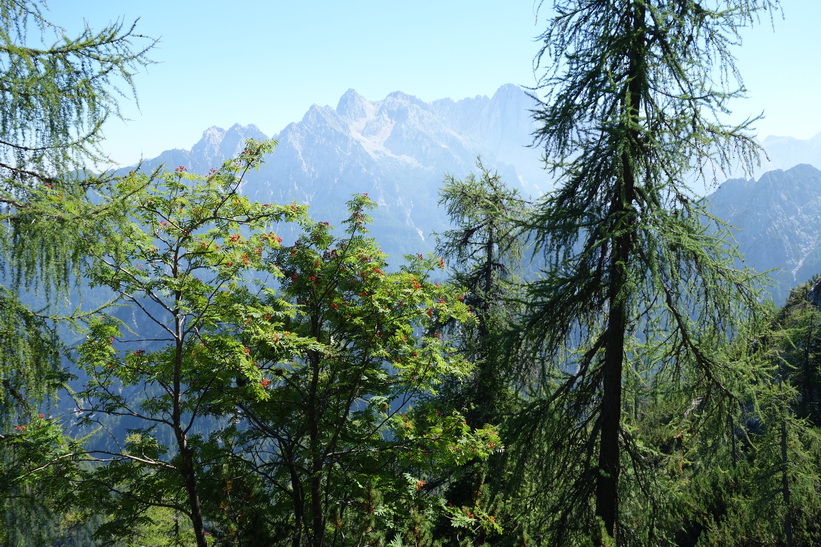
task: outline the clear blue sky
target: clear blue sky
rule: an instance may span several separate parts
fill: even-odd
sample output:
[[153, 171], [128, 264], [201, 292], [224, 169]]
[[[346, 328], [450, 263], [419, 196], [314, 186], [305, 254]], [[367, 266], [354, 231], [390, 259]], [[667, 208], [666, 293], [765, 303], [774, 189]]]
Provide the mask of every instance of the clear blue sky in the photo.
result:
[[[342, 93], [351, 87], [370, 100], [380, 100], [397, 89], [426, 100], [490, 95], [505, 82], [531, 87], [535, 82], [532, 63], [540, 44], [533, 39], [541, 32], [551, 0], [538, 18], [533, 0], [419, 0], [400, 2], [385, 0], [315, 0], [311, 2], [272, 0], [139, 0], [50, 0], [50, 19], [70, 30], [80, 28], [83, 18], [95, 29], [112, 20], [140, 18], [138, 31], [161, 39], [151, 56], [157, 63], [135, 78], [141, 107], [125, 103], [122, 110], [132, 121], [113, 121], [106, 129], [106, 150], [116, 162], [131, 163], [170, 148], [191, 148], [207, 127], [254, 123], [271, 136], [293, 121], [298, 121], [312, 104], [335, 106]], [[744, 44], [736, 51], [749, 99], [731, 105], [738, 117], [765, 112], [766, 118], [757, 124], [759, 136], [774, 135], [808, 138], [821, 132], [821, 3], [817, 0], [782, 0], [784, 19], [778, 16], [772, 26], [768, 19], [744, 34]]]

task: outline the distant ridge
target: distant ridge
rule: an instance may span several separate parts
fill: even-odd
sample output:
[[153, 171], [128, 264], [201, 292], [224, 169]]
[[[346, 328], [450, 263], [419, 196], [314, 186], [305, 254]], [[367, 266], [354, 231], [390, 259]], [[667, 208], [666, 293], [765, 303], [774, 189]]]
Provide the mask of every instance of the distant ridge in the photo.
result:
[[[280, 144], [261, 170], [250, 174], [241, 191], [262, 202], [298, 202], [310, 205], [312, 217], [337, 224], [345, 217], [345, 205], [351, 194], [367, 192], [379, 205], [372, 231], [395, 264], [402, 255], [434, 250], [434, 233], [447, 229], [447, 219], [438, 205], [440, 187], [446, 172], [460, 178], [475, 171], [476, 156], [480, 154], [486, 167], [498, 170], [507, 184], [532, 197], [551, 187], [538, 150], [530, 147], [534, 127], [530, 116], [535, 102], [525, 91], [513, 85], [504, 85], [492, 97], [480, 96], [458, 100], [444, 99], [427, 103], [399, 90], [378, 101], [367, 100], [352, 89], [343, 94], [336, 107], [313, 105], [302, 118], [274, 136]], [[747, 264], [759, 271], [777, 268], [771, 293], [776, 302], [783, 302], [790, 288], [821, 272], [821, 171], [809, 165], [789, 165], [787, 169], [768, 172], [757, 179], [730, 179], [708, 197], [715, 214], [731, 224]], [[267, 138], [256, 126], [235, 124], [228, 129], [208, 128], [190, 151], [173, 149], [145, 162], [144, 167], [185, 165], [190, 171], [205, 172], [239, 153], [246, 138]], [[821, 135], [808, 141], [785, 138], [770, 138], [765, 141], [772, 162], [808, 157], [821, 148]], [[787, 150], [798, 150], [791, 157]]]
[[762, 157], [761, 166], [757, 172], [759, 176], [765, 172], [780, 169], [785, 170], [800, 164], [809, 164], [821, 170], [821, 132], [810, 139], [798, 139], [791, 137], [784, 137], [768, 136], [761, 143], [768, 157]]
[[708, 198], [715, 215], [731, 225], [736, 239], [748, 265], [761, 272], [775, 269], [771, 274], [774, 284], [770, 291], [776, 304], [784, 303], [791, 287], [809, 280], [814, 274], [821, 273], [821, 170], [803, 163], [786, 170], [769, 171], [757, 180], [734, 179], [726, 181]]

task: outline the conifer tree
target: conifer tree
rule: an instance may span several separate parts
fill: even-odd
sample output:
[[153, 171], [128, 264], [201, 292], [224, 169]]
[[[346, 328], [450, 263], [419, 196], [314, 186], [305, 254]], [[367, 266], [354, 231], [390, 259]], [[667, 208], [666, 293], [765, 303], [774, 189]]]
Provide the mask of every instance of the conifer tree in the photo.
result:
[[709, 216], [687, 183], [695, 176], [707, 178], [737, 159], [749, 166], [758, 149], [747, 133], [751, 121], [734, 127], [721, 121], [729, 98], [739, 95], [741, 86], [729, 48], [739, 39], [739, 29], [778, 7], [775, 0], [728, 0], [709, 5], [691, 0], [557, 0], [537, 60], [548, 63], [542, 85], [546, 97], [535, 115], [538, 141], [544, 147], [558, 186], [540, 204], [529, 223], [538, 248], [549, 258], [544, 278], [529, 285], [519, 341], [544, 357], [543, 394], [532, 401], [530, 409], [527, 440], [562, 438], [563, 446], [545, 467], [545, 490], [561, 487], [563, 494], [554, 494], [554, 512], [545, 517], [559, 540], [574, 531], [595, 536], [601, 545], [609, 535], [620, 545], [652, 532], [653, 518], [647, 518], [648, 532], [623, 528], [620, 509], [636, 491], [652, 502], [652, 478], [646, 473], [631, 478], [637, 489], [629, 490], [621, 477], [628, 464], [635, 471], [647, 461], [625, 420], [623, 396], [627, 378], [639, 385], [663, 385], [669, 402], [676, 401], [679, 418], [697, 401], [701, 412], [719, 412], [723, 396], [731, 395], [749, 374], [722, 352], [744, 318], [755, 312], [757, 296], [751, 274], [732, 267], [735, 254], [721, 225]]
[[[136, 24], [112, 23], [98, 32], [86, 27], [77, 37], [68, 37], [62, 28], [44, 18], [45, 2], [4, 0], [0, 2], [0, 205], [0, 220], [11, 229], [0, 236], [0, 249], [4, 254], [4, 284], [0, 289], [0, 312], [4, 353], [0, 361], [0, 417], [11, 421], [16, 412], [50, 392], [59, 380], [59, 345], [52, 325], [46, 319], [51, 287], [64, 285], [80, 258], [79, 249], [100, 220], [78, 219], [71, 202], [86, 200], [86, 192], [96, 179], [67, 174], [101, 158], [102, 124], [111, 116], [119, 116], [118, 100], [133, 94], [133, 74], [148, 62], [146, 54], [155, 42], [136, 33]], [[22, 285], [31, 290], [39, 285], [46, 298], [38, 301], [39, 314], [19, 302], [18, 292]]]
[[[516, 314], [517, 306], [513, 305], [524, 247], [520, 236], [520, 222], [527, 216], [530, 205], [516, 190], [508, 187], [497, 173], [492, 172], [477, 159], [478, 173], [469, 175], [462, 180], [448, 175], [440, 192], [440, 203], [447, 212], [452, 228], [439, 235], [437, 251], [449, 260], [452, 282], [464, 290], [464, 302], [470, 306], [476, 318], [475, 324], [455, 324], [451, 328], [462, 352], [474, 363], [474, 371], [467, 380], [459, 379], [447, 384], [438, 397], [442, 401], [461, 409], [468, 424], [479, 427], [489, 423], [499, 427], [515, 410], [517, 399], [513, 382], [515, 377], [504, 365], [507, 360], [499, 338]], [[474, 514], [481, 510], [492, 511], [507, 535], [511, 533], [513, 521], [521, 515], [505, 515], [497, 494], [503, 489], [502, 456], [501, 452], [487, 461], [464, 467], [459, 474], [449, 477], [448, 498], [450, 502], [473, 507]], [[477, 543], [492, 537], [498, 538], [494, 529], [478, 528], [474, 537]], [[439, 534], [453, 534], [452, 540], [467, 534], [442, 525]]]
[[818, 357], [821, 353], [821, 310], [811, 300], [811, 290], [821, 282], [821, 275], [791, 290], [786, 303], [780, 311], [777, 320], [777, 326], [782, 336], [782, 352], [783, 364], [790, 372], [784, 376], [798, 389], [800, 395], [797, 413], [799, 417], [806, 418], [816, 427], [821, 426], [821, 362]]
[[[61, 361], [62, 349], [53, 317], [56, 311], [53, 289], [65, 290], [82, 257], [84, 240], [94, 239], [105, 209], [96, 208], [91, 216], [82, 217], [77, 211], [87, 202], [87, 190], [100, 180], [79, 173], [86, 164], [101, 159], [102, 124], [111, 116], [119, 116], [118, 101], [134, 95], [132, 76], [148, 62], [146, 54], [155, 42], [136, 33], [136, 24], [113, 23], [98, 31], [87, 27], [74, 38], [45, 17], [46, 3], [41, 0], [0, 0], [0, 220], [5, 228], [0, 238], [2, 280], [0, 284], [0, 451], [0, 503], [4, 510], [4, 521], [20, 518], [15, 527], [0, 525], [0, 543], [16, 542], [14, 532], [21, 530], [41, 542], [48, 542], [59, 527], [48, 513], [48, 500], [61, 486], [49, 479], [64, 474], [71, 461], [57, 458], [67, 447], [58, 421], [39, 413], [38, 406], [66, 380]], [[25, 522], [26, 513], [37, 517]]]
[[501, 347], [496, 338], [515, 314], [507, 301], [511, 296], [521, 263], [523, 247], [519, 231], [521, 220], [527, 216], [529, 204], [518, 192], [507, 187], [497, 173], [492, 173], [478, 160], [479, 175], [470, 174], [463, 181], [447, 175], [441, 193], [440, 205], [444, 205], [453, 227], [440, 235], [437, 251], [451, 261], [452, 281], [465, 289], [464, 302], [470, 306], [476, 317], [476, 326], [459, 325], [463, 353], [477, 365], [471, 380], [459, 394], [453, 393], [466, 409], [468, 420], [476, 425], [500, 422], [508, 389], [504, 369], [498, 365], [503, 359], [496, 353]]
[[33, 185], [51, 182], [71, 169], [84, 167], [87, 160], [101, 159], [102, 126], [110, 116], [119, 116], [119, 99], [134, 94], [133, 77], [137, 70], [148, 63], [146, 52], [156, 42], [136, 33], [136, 22], [130, 25], [117, 21], [97, 31], [87, 27], [76, 37], [69, 37], [61, 27], [45, 18], [46, 3], [42, 0], [3, 0], [0, 4], [0, 102], [0, 177], [3, 181], [2, 202], [16, 204]]
[[[821, 541], [821, 530], [815, 517], [821, 510], [821, 446], [818, 428], [806, 417], [802, 385], [809, 328], [818, 312], [807, 299], [810, 284], [804, 284], [792, 290], [785, 306], [768, 318], [769, 328], [762, 331], [753, 344], [756, 350], [751, 356], [771, 368], [772, 376], [753, 386], [729, 423], [730, 428], [722, 427], [721, 416], [713, 416], [714, 423], [682, 431], [678, 448], [680, 465], [672, 474], [677, 519], [668, 525], [681, 525], [675, 541], [679, 545], [775, 544], [788, 545], [814, 545]], [[687, 491], [674, 485], [691, 484]]]

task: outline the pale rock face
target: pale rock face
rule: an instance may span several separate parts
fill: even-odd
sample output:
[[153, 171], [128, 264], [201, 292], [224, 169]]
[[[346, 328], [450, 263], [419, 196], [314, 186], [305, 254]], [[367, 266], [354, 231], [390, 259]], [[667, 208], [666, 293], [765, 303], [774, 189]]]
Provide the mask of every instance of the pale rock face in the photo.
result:
[[246, 125], [235, 124], [227, 130], [217, 127], [211, 127], [205, 130], [201, 139], [190, 150], [175, 149], [166, 151], [155, 158], [144, 161], [142, 165], [145, 169], [155, 168], [162, 165], [172, 170], [180, 165], [193, 172], [205, 173], [212, 168], [219, 168], [225, 160], [235, 157], [242, 151], [245, 141], [249, 139], [267, 139], [266, 135], [260, 131], [258, 127], [252, 124]]
[[204, 132], [201, 140], [195, 144], [191, 151], [192, 158], [196, 158], [196, 163], [207, 163], [216, 168], [220, 166], [225, 159], [235, 157], [243, 150], [245, 141], [251, 138], [256, 139], [267, 139], [266, 135], [253, 124], [244, 126], [236, 123], [227, 131], [217, 127], [211, 127]]
[[[367, 100], [351, 88], [341, 97], [336, 107], [313, 105], [299, 122], [290, 124], [274, 137], [280, 144], [260, 171], [249, 173], [242, 187], [244, 193], [261, 202], [296, 202], [308, 204], [313, 218], [337, 224], [346, 216], [345, 204], [354, 193], [366, 193], [380, 205], [374, 213], [373, 232], [388, 253], [395, 256], [434, 250], [435, 234], [447, 228], [446, 218], [438, 207], [439, 189], [447, 173], [461, 179], [476, 170], [475, 161], [480, 154], [486, 167], [497, 170], [506, 182], [526, 195], [537, 195], [550, 186], [542, 167], [541, 152], [531, 147], [533, 125], [529, 117], [536, 102], [517, 86], [505, 85], [490, 98], [482, 96], [456, 101], [449, 99], [427, 103], [397, 90], [378, 102]], [[204, 173], [240, 152], [246, 138], [267, 138], [255, 125], [236, 125], [227, 130], [215, 127], [209, 128], [191, 150], [171, 150], [143, 163], [146, 169], [162, 163], [170, 169], [182, 165], [191, 171]]]
[[760, 272], [775, 269], [769, 274], [775, 284], [769, 290], [777, 304], [783, 304], [791, 288], [808, 280], [815, 274], [821, 272], [821, 171], [803, 163], [785, 171], [779, 170], [768, 172], [757, 180], [734, 179], [727, 181], [708, 197], [712, 212], [730, 225], [747, 265]]
[[[313, 105], [299, 122], [291, 123], [275, 137], [280, 144], [260, 171], [250, 173], [241, 190], [259, 202], [308, 203], [313, 218], [337, 224], [346, 216], [345, 204], [353, 193], [367, 193], [378, 203], [372, 231], [384, 249], [397, 263], [402, 255], [433, 251], [436, 232], [447, 230], [447, 219], [438, 205], [440, 187], [446, 173], [461, 178], [476, 170], [475, 163], [478, 154], [487, 168], [498, 171], [507, 184], [534, 198], [552, 186], [543, 166], [540, 149], [531, 147], [535, 127], [530, 115], [537, 101], [515, 85], [504, 85], [493, 95], [458, 100], [444, 99], [428, 103], [400, 91], [377, 101], [367, 100], [351, 88], [340, 99], [336, 107]], [[821, 272], [821, 172], [808, 165], [789, 164], [795, 159], [816, 157], [821, 168], [821, 135], [808, 141], [773, 137], [764, 142], [773, 163], [790, 169], [768, 173], [756, 180], [730, 179], [709, 196], [713, 212], [732, 226], [747, 265], [761, 272], [774, 268], [772, 294], [777, 303], [783, 303], [790, 288]], [[169, 169], [182, 165], [192, 171], [204, 173], [239, 153], [246, 138], [267, 138], [256, 126], [236, 124], [227, 130], [211, 127], [191, 150], [171, 150], [143, 164], [146, 169], [164, 163]]]
[[530, 112], [536, 103], [516, 86], [505, 86], [491, 98], [481, 97], [454, 102], [448, 99], [428, 104], [411, 95], [397, 91], [378, 101], [369, 101], [353, 90], [347, 90], [335, 107], [313, 105], [300, 122], [291, 124], [274, 137], [281, 143], [259, 173], [252, 174], [243, 190], [260, 201], [288, 202], [294, 200], [311, 205], [312, 217], [338, 224], [345, 215], [345, 204], [353, 193], [366, 193], [380, 205], [374, 213], [373, 232], [391, 255], [432, 251], [435, 243], [433, 233], [446, 229], [446, 218], [438, 208], [439, 190], [446, 173], [461, 178], [476, 170], [475, 163], [479, 154], [487, 167], [498, 170], [506, 182], [529, 196], [540, 193], [539, 188], [546, 186], [547, 176], [542, 172], [541, 151], [529, 147], [531, 136]]

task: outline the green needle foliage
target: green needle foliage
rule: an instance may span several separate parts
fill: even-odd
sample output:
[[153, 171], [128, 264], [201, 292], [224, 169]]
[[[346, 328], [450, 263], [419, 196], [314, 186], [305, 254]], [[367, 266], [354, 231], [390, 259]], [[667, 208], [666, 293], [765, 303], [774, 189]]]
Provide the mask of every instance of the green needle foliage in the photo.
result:
[[39, 0], [0, 0], [0, 220], [5, 228], [0, 238], [0, 343], [0, 495], [4, 518], [0, 528], [0, 544], [49, 544], [63, 527], [51, 511], [59, 490], [67, 491], [54, 480], [72, 467], [61, 455], [71, 448], [62, 436], [60, 420], [39, 418], [40, 408], [66, 379], [61, 360], [63, 350], [57, 335], [56, 314], [64, 312], [51, 292], [56, 287], [64, 297], [81, 258], [84, 241], [96, 238], [96, 226], [104, 221], [104, 209], [97, 208], [91, 216], [80, 216], [80, 210], [87, 210], [87, 189], [100, 181], [66, 174], [100, 158], [101, 128], [107, 118], [119, 115], [118, 100], [134, 95], [133, 75], [148, 62], [146, 54], [155, 42], [136, 33], [135, 26], [116, 22], [97, 32], [87, 27], [74, 38], [45, 18], [46, 3]]
[[[439, 398], [461, 409], [468, 424], [479, 426], [490, 424], [502, 426], [506, 417], [514, 413], [518, 402], [513, 382], [515, 377], [505, 365], [508, 359], [500, 339], [508, 325], [515, 319], [518, 307], [511, 303], [516, 292], [523, 251], [520, 230], [521, 221], [528, 216], [530, 204], [514, 190], [506, 186], [498, 174], [487, 169], [481, 162], [477, 161], [478, 173], [469, 175], [462, 180], [448, 175], [440, 192], [440, 205], [444, 206], [453, 228], [439, 235], [437, 250], [449, 261], [452, 282], [464, 289], [463, 302], [471, 307], [476, 318], [475, 324], [450, 324], [447, 329], [458, 339], [460, 349], [474, 364], [474, 369], [467, 381], [450, 382]], [[504, 455], [499, 452], [487, 461], [464, 467], [460, 473], [449, 477], [448, 500], [460, 505], [472, 507], [473, 512], [493, 512], [499, 528], [480, 527], [471, 538], [477, 545], [487, 538], [499, 538], [498, 531], [505, 525], [504, 533], [510, 536], [519, 515], [504, 515], [504, 506], [495, 496], [503, 489], [502, 460]], [[455, 541], [469, 537], [464, 530], [441, 526], [438, 532], [440, 537]]]
[[133, 75], [148, 62], [145, 54], [156, 42], [136, 33], [136, 22], [128, 26], [119, 20], [96, 32], [87, 26], [78, 36], [69, 37], [61, 27], [45, 19], [46, 3], [41, 0], [4, 0], [0, 5], [0, 154], [0, 178], [3, 182], [1, 198], [5, 203], [19, 203], [33, 184], [48, 182], [71, 169], [82, 168], [87, 160], [100, 159], [101, 127], [110, 116], [119, 116], [119, 99], [134, 95]]
[[[79, 260], [78, 249], [83, 239], [90, 236], [88, 223], [77, 223], [72, 201], [84, 202], [90, 180], [83, 183], [65, 172], [83, 167], [86, 161], [100, 159], [101, 125], [111, 116], [119, 115], [118, 100], [133, 94], [133, 74], [148, 62], [146, 54], [155, 42], [135, 33], [135, 27], [116, 22], [97, 32], [87, 27], [79, 36], [71, 37], [44, 16], [45, 2], [4, 0], [0, 2], [0, 204], [0, 219], [8, 228], [0, 238], [0, 248], [4, 252], [3, 269], [4, 284], [0, 292], [0, 332], [5, 350], [0, 360], [0, 418], [7, 427], [17, 411], [31, 412], [29, 403], [39, 401], [54, 389], [54, 382], [60, 377], [59, 346], [48, 318], [50, 287], [64, 287], [72, 272], [70, 266]], [[23, 282], [31, 290], [40, 280], [47, 300], [25, 296], [24, 300], [37, 300], [40, 313], [34, 313], [20, 301], [19, 291]]]
[[636, 528], [626, 526], [626, 516], [644, 506], [657, 513], [664, 508], [648, 457], [631, 424], [641, 409], [630, 419], [625, 411], [626, 388], [637, 403], [655, 393], [663, 394], [672, 420], [683, 420], [694, 404], [699, 413], [725, 412], [727, 402], [759, 374], [729, 352], [731, 338], [744, 335], [744, 322], [756, 314], [758, 298], [755, 276], [732, 265], [737, 256], [722, 225], [708, 215], [687, 184], [694, 174], [705, 177], [738, 158], [749, 166], [757, 147], [745, 133], [750, 123], [730, 127], [720, 121], [728, 100], [741, 92], [729, 50], [738, 39], [738, 29], [777, 7], [777, 1], [728, 0], [711, 7], [695, 1], [647, 0], [554, 1], [554, 15], [542, 37], [545, 45], [537, 59], [549, 62], [542, 86], [547, 96], [536, 114], [538, 142], [543, 145], [559, 184], [542, 201], [528, 223], [538, 248], [549, 260], [542, 279], [528, 285], [527, 312], [514, 337], [533, 352], [531, 373], [541, 380], [540, 391], [525, 411], [519, 440], [531, 449], [546, 448], [540, 472], [543, 519], [555, 544], [586, 536], [603, 545], [610, 536], [619, 544], [656, 542], [654, 519], [647, 518]]
[[776, 319], [776, 328], [779, 335], [780, 356], [782, 360], [783, 375], [799, 392], [798, 416], [807, 419], [816, 427], [821, 426], [821, 310], [811, 300], [811, 289], [820, 287], [821, 277], [817, 275], [814, 279], [797, 287], [791, 291], [786, 303]]
[[450, 261], [452, 282], [465, 289], [464, 301], [474, 312], [477, 321], [471, 326], [459, 325], [457, 331], [463, 345], [461, 350], [477, 365], [471, 380], [461, 392], [452, 394], [466, 410], [469, 421], [478, 425], [489, 423], [498, 424], [505, 413], [505, 400], [511, 397], [505, 395], [510, 378], [504, 378], [505, 370], [500, 364], [505, 360], [498, 352], [502, 347], [496, 339], [515, 316], [515, 307], [509, 305], [521, 267], [522, 251], [520, 225], [530, 212], [530, 205], [518, 192], [507, 187], [498, 174], [489, 172], [479, 160], [477, 164], [479, 175], [470, 174], [462, 181], [448, 175], [442, 188], [440, 203], [444, 207], [454, 227], [440, 235], [437, 250]]

